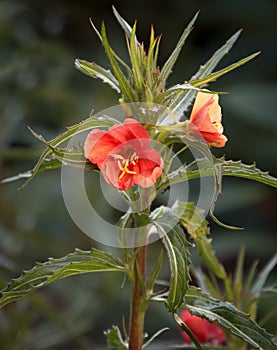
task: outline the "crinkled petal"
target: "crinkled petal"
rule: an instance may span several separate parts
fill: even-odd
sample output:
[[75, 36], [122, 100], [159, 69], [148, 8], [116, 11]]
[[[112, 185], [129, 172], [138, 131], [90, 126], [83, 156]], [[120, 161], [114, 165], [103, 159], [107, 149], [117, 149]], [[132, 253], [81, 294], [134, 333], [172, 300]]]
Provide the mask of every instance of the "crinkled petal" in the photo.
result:
[[127, 190], [135, 184], [144, 187], [151, 187], [162, 173], [163, 167], [163, 161], [159, 152], [153, 149], [149, 148], [151, 142], [150, 137], [146, 129], [134, 119], [128, 118], [120, 125], [115, 125], [107, 131], [97, 129], [90, 132], [85, 142], [84, 149], [85, 156], [93, 163], [97, 164], [101, 171], [106, 181], [113, 187], [120, 190]]
[[125, 119], [123, 124], [114, 126], [109, 129], [109, 134], [119, 141], [121, 143], [134, 139], [144, 139], [148, 147], [150, 144], [150, 138], [148, 133], [146, 129], [139, 123], [135, 120], [130, 118], [126, 118], [128, 119]]
[[147, 149], [139, 153], [139, 159], [137, 163], [134, 167], [134, 169], [137, 173], [134, 177], [134, 183], [143, 187], [150, 187], [156, 183], [157, 179], [161, 176], [163, 169], [164, 164], [159, 152], [153, 149]]
[[202, 138], [209, 144], [216, 147], [224, 147], [226, 142], [228, 141], [227, 137], [219, 132], [214, 133], [202, 132], [201, 131]]
[[222, 135], [223, 131], [223, 127], [221, 123], [221, 108], [218, 102], [219, 98], [217, 94], [210, 94], [199, 92], [196, 97], [196, 98], [191, 114], [189, 124], [189, 128], [192, 133], [203, 139], [208, 143], [216, 147], [223, 147], [227, 140], [226, 136]]
[[84, 153], [86, 158], [90, 160], [90, 162], [97, 165], [101, 170], [101, 168], [109, 153], [116, 147], [120, 144], [120, 141], [113, 137], [109, 132], [98, 129], [95, 129], [90, 132], [86, 139], [84, 146]]

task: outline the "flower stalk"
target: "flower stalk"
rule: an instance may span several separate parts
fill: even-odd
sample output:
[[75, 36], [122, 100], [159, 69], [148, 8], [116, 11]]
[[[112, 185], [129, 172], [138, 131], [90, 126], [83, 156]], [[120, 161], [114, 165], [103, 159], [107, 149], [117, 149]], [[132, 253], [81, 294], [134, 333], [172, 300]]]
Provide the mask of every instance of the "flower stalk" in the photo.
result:
[[145, 289], [145, 280], [146, 260], [147, 246], [145, 245], [137, 249], [134, 265], [134, 273], [132, 287], [132, 292], [130, 310], [129, 340], [129, 350], [140, 350], [142, 349], [144, 334], [144, 323], [145, 313], [147, 306], [146, 296]]

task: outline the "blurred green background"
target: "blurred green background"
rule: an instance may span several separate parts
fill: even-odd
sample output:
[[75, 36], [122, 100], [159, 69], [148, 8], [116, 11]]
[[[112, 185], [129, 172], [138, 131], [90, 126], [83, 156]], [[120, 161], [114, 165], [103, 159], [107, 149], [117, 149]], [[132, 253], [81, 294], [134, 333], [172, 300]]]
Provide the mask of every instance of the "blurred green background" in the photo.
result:
[[[67, 1], [1, 0], [0, 5], [0, 179], [4, 178], [32, 168], [42, 148], [38, 141], [32, 137], [26, 128], [28, 124], [47, 139], [54, 137], [68, 126], [88, 117], [91, 110], [99, 111], [117, 103], [118, 95], [107, 86], [83, 75], [74, 68], [74, 58], [82, 58], [109, 67], [102, 46], [89, 24], [89, 16], [98, 27], [105, 21], [111, 45], [118, 53], [125, 55], [124, 36], [112, 13], [112, 4], [129, 23], [138, 20], [138, 38], [147, 45], [151, 23], [158, 34], [162, 33], [160, 56], [161, 66], [174, 47], [182, 31], [197, 10], [201, 10], [197, 24], [181, 54], [169, 82], [173, 84], [188, 80], [197, 70], [237, 29], [244, 28], [243, 34], [231, 52], [218, 67], [222, 67], [261, 49], [262, 54], [252, 62], [225, 76], [211, 86], [213, 90], [229, 91], [231, 95], [221, 96], [224, 127], [229, 140], [224, 150], [217, 150], [217, 155], [226, 154], [227, 159], [242, 159], [247, 165], [256, 161], [259, 167], [277, 176], [276, 149], [277, 119], [276, 48], [277, 28], [276, 24], [277, 0], [235, 0], [231, 1], [213, 0], [171, 0], [149, 1], [91, 0]], [[113, 325], [122, 323], [122, 313], [128, 319], [128, 288], [121, 290], [122, 276], [109, 274], [78, 276], [60, 281], [24, 299], [9, 305], [0, 311], [0, 349], [100, 349], [105, 342], [103, 331]], [[110, 250], [91, 240], [75, 226], [66, 210], [62, 197], [59, 170], [42, 173], [22, 191], [18, 191], [19, 182], [0, 186], [0, 288], [10, 279], [18, 276], [23, 269], [30, 269], [36, 261], [43, 261], [50, 257], [60, 257], [72, 251], [76, 247], [87, 250], [93, 246]], [[276, 250], [276, 192], [264, 185], [237, 179], [225, 179], [222, 195], [218, 202], [216, 213], [224, 222], [245, 227], [244, 231], [228, 231], [211, 224], [215, 250], [228, 270], [232, 271], [239, 246], [244, 245], [247, 253], [246, 269], [253, 260], [259, 260], [261, 268]], [[150, 333], [168, 325], [172, 329], [164, 335], [165, 341], [181, 342], [177, 328], [164, 308], [155, 306], [150, 309], [146, 327]], [[267, 315], [276, 299], [268, 298], [261, 303], [259, 314], [260, 319]], [[276, 317], [264, 324], [271, 332], [276, 333], [277, 321]]]

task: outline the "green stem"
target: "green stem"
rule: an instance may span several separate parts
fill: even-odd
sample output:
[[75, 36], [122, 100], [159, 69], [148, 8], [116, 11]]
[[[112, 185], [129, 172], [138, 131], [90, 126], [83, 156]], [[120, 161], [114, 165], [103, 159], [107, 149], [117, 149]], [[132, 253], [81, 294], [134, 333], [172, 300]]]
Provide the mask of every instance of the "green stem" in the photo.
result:
[[132, 295], [131, 304], [130, 319], [129, 342], [129, 350], [140, 350], [142, 349], [144, 333], [144, 321], [145, 313], [147, 305], [145, 297], [145, 278], [146, 260], [146, 256], [147, 246], [146, 245], [139, 248], [135, 258], [134, 267], [134, 277], [132, 285]]

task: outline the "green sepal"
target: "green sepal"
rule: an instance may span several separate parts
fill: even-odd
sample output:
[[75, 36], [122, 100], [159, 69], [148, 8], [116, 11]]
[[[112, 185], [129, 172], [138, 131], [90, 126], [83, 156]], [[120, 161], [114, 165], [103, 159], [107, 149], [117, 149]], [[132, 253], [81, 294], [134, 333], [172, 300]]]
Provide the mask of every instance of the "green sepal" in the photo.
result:
[[124, 265], [120, 259], [115, 258], [110, 254], [94, 249], [90, 251], [83, 251], [75, 248], [75, 251], [62, 258], [57, 259], [49, 258], [47, 262], [42, 263], [38, 262], [31, 270], [25, 271], [23, 273], [19, 278], [11, 280], [7, 285], [6, 288], [1, 291], [2, 295], [0, 298], [0, 308], [7, 304], [27, 295], [57, 280], [78, 274], [93, 272], [115, 271], [120, 272], [126, 272]]

